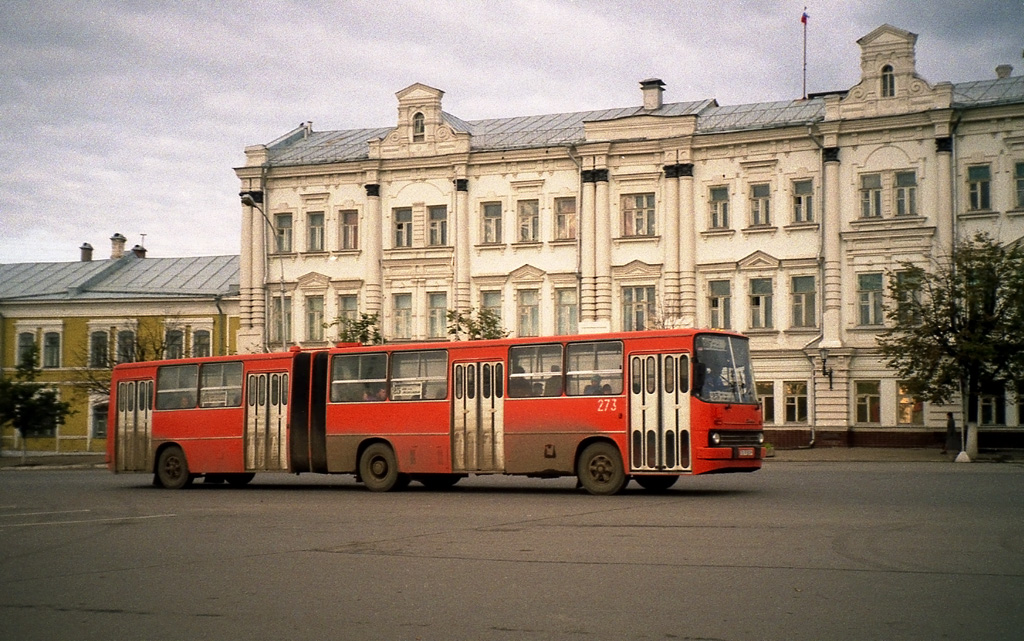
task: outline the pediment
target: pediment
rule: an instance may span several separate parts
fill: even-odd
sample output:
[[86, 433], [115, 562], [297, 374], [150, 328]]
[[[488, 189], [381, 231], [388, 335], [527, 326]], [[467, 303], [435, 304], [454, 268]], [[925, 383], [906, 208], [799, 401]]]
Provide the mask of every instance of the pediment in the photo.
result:
[[780, 264], [780, 260], [762, 251], [758, 250], [749, 255], [738, 262], [739, 269], [744, 270], [779, 269]]
[[912, 45], [916, 42], [917, 34], [898, 28], [888, 24], [883, 24], [868, 34], [857, 40], [857, 44], [862, 46], [871, 45], [876, 45], [903, 44], [908, 43]]
[[400, 103], [410, 102], [431, 101], [440, 101], [445, 92], [421, 83], [415, 83], [396, 93], [396, 97], [398, 98]]
[[639, 260], [635, 260], [625, 265], [613, 267], [613, 276], [617, 279], [642, 278], [655, 278], [660, 277], [661, 271], [660, 265], [652, 265]]
[[513, 282], [534, 281], [541, 281], [546, 273], [542, 270], [529, 264], [526, 264], [511, 272], [510, 277]]
[[310, 272], [297, 279], [297, 284], [299, 288], [303, 290], [326, 289], [328, 288], [330, 280], [328, 276], [315, 272]]

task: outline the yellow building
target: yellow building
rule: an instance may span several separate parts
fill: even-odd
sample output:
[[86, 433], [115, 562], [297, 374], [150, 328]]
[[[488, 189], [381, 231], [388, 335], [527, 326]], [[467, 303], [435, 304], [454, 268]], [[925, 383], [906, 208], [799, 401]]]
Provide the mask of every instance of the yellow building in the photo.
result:
[[111, 258], [93, 261], [91, 245], [83, 245], [79, 262], [0, 264], [0, 363], [6, 376], [12, 376], [21, 356], [33, 346], [38, 350], [39, 381], [56, 386], [62, 399], [71, 403], [74, 413], [52, 434], [22, 442], [11, 426], [2, 427], [2, 449], [59, 452], [99, 452], [105, 450], [108, 395], [104, 393], [112, 365], [118, 362], [236, 353], [235, 335], [238, 327], [238, 256], [170, 258], [146, 258], [146, 250], [139, 245], [125, 252], [126, 238], [116, 233], [111, 239]]

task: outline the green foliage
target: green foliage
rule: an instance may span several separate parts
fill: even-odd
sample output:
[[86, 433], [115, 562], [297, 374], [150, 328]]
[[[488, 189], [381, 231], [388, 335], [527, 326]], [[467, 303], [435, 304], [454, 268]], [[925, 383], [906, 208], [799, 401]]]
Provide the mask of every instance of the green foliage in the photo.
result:
[[889, 300], [885, 312], [891, 327], [877, 341], [884, 358], [917, 397], [946, 405], [959, 393], [974, 401], [981, 392], [998, 384], [1012, 384], [1024, 380], [1024, 251], [1019, 247], [1004, 247], [985, 234], [979, 234], [970, 240], [959, 243], [950, 259], [927, 270], [917, 265], [903, 262], [889, 280]]
[[448, 333], [455, 340], [475, 340], [505, 338], [510, 332], [504, 329], [500, 317], [489, 309], [477, 309], [465, 313], [455, 310], [448, 310], [446, 314]]
[[72, 413], [71, 403], [60, 401], [56, 390], [44, 384], [35, 382], [39, 374], [38, 363], [38, 349], [34, 347], [19, 364], [13, 378], [0, 375], [0, 426], [9, 423], [25, 438], [49, 434]]
[[385, 343], [379, 325], [379, 314], [370, 314], [360, 313], [359, 318], [338, 318], [332, 323], [326, 326], [339, 325], [338, 342], [360, 343], [364, 345], [379, 345]]

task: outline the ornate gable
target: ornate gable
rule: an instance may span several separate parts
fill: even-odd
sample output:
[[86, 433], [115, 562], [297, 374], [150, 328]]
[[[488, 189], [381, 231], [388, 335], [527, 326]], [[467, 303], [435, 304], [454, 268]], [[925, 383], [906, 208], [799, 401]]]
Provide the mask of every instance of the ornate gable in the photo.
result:
[[457, 132], [446, 122], [442, 110], [441, 102], [444, 92], [421, 83], [416, 83], [396, 93], [398, 100], [398, 115], [397, 126], [382, 139], [369, 142], [371, 158], [402, 158], [430, 156], [452, 153], [465, 153], [469, 151], [469, 134]]
[[737, 262], [740, 270], [763, 270], [767, 269], [774, 270], [778, 269], [780, 265], [780, 260], [760, 250], [758, 250]]
[[298, 288], [304, 291], [317, 290], [326, 290], [329, 286], [329, 278], [325, 275], [315, 272], [310, 272], [297, 279]]
[[526, 264], [511, 272], [510, 278], [513, 283], [541, 282], [545, 274], [543, 270], [528, 264]]

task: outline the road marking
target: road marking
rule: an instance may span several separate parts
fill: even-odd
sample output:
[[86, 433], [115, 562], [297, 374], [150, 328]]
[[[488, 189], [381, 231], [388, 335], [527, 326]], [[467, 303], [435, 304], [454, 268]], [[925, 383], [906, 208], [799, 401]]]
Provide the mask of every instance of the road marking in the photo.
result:
[[0, 518], [23, 516], [33, 516], [55, 514], [62, 514], [79, 513], [92, 512], [88, 509], [82, 509], [80, 510], [50, 511], [38, 512], [32, 512], [8, 514], [4, 514], [0, 515]]
[[29, 527], [59, 525], [68, 525], [98, 523], [123, 522], [176, 517], [176, 514], [159, 514], [157, 515], [151, 515], [132, 517], [119, 517], [92, 519], [30, 523], [0, 525], [0, 529], [6, 529], [22, 527]]

